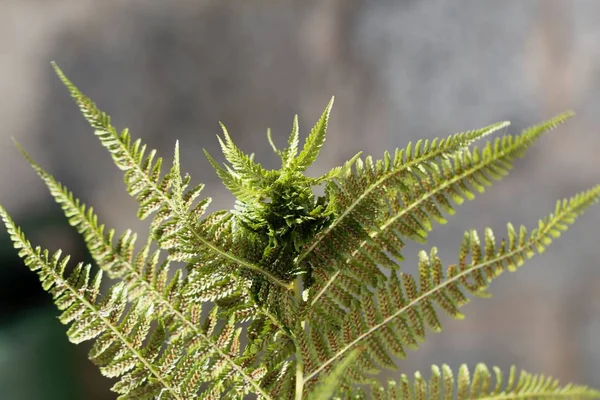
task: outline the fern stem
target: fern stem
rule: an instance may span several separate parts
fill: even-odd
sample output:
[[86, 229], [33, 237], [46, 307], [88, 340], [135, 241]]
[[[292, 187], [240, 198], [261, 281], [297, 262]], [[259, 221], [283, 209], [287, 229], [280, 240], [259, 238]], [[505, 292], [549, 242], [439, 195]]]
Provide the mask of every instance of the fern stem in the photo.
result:
[[[544, 238], [553, 227], [561, 222], [562, 218], [574, 212], [581, 205], [571, 205], [570, 207], [566, 207], [558, 214], [542, 229], [535, 231], [535, 235], [531, 236], [522, 246], [518, 246], [512, 251], [498, 255], [479, 264], [473, 265], [469, 268], [466, 268], [461, 272], [418, 296], [403, 307], [382, 320], [382, 321], [361, 334], [355, 339], [345, 346], [332, 357], [323, 363], [317, 368], [305, 377], [305, 383], [316, 376], [316, 375], [342, 356], [382, 327], [389, 323], [412, 307], [417, 305], [422, 301], [441, 289], [476, 270], [492, 264], [498, 263], [523, 251], [534, 246], [539, 240]], [[600, 185], [591, 190], [597, 192], [596, 197], [600, 195]]]
[[295, 400], [302, 400], [303, 394], [303, 390], [305, 381], [303, 375], [303, 365], [301, 357], [302, 357], [301, 353], [301, 349], [297, 345], [296, 354], [296, 373], [295, 380], [296, 378], [295, 387]]
[[[302, 354], [302, 349], [300, 345], [297, 340], [298, 334], [296, 334], [294, 338], [294, 343], [296, 350], [296, 365], [295, 400], [302, 400], [305, 380], [304, 379], [304, 366]], [[300, 287], [300, 278], [299, 276], [295, 282], [294, 289], [296, 300], [301, 303], [302, 297]], [[296, 325], [297, 333], [300, 333], [304, 328], [304, 322], [299, 319]]]

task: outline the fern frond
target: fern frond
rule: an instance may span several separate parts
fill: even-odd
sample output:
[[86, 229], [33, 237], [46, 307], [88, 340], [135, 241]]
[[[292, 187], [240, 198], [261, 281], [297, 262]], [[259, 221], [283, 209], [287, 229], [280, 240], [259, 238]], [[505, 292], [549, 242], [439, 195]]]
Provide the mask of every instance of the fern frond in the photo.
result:
[[412, 381], [403, 373], [398, 381], [389, 381], [386, 386], [380, 385], [371, 387], [371, 393], [374, 400], [397, 400], [427, 399], [436, 400], [441, 399], [448, 400], [455, 399], [459, 400], [476, 399], [512, 399], [516, 400], [533, 398], [540, 399], [556, 399], [560, 398], [577, 399], [593, 399], [600, 398], [600, 391], [594, 390], [582, 385], [567, 384], [561, 386], [558, 380], [549, 376], [529, 373], [523, 370], [518, 374], [514, 366], [509, 369], [508, 376], [505, 380], [499, 367], [492, 367], [493, 374], [485, 364], [480, 363], [476, 365], [472, 375], [465, 364], [461, 365], [456, 376], [446, 363], [440, 367], [433, 365], [431, 369], [431, 375], [428, 382], [420, 372], [416, 372]]
[[[182, 206], [177, 200], [175, 195], [171, 196], [168, 191], [179, 178], [175, 172], [179, 169], [179, 165], [174, 165], [174, 169], [162, 179], [160, 178], [162, 162], [162, 158], [155, 159], [156, 151], [151, 149], [146, 156], [146, 146], [138, 139], [132, 145], [130, 134], [126, 128], [120, 135], [111, 124], [109, 115], [99, 110], [93, 102], [79, 91], [66, 77], [56, 64], [52, 64], [61, 81], [65, 84], [86, 119], [94, 129], [103, 146], [108, 149], [116, 165], [125, 172], [125, 182], [129, 194], [139, 202], [140, 206], [138, 217], [144, 219], [165, 206], [174, 214], [183, 213]], [[175, 193], [181, 192], [181, 187], [174, 187]], [[171, 216], [167, 215], [164, 219]]]
[[217, 175], [228, 190], [239, 200], [245, 202], [253, 202], [260, 195], [258, 191], [238, 176], [232, 170], [221, 167], [215, 159], [204, 149], [205, 156], [216, 171]]
[[[319, 276], [309, 298], [310, 305], [306, 312], [311, 312], [314, 307], [321, 307], [329, 301], [324, 295], [332, 286], [341, 285], [338, 281], [342, 275], [353, 275], [373, 286], [386, 279], [379, 266], [396, 271], [399, 261], [403, 260], [401, 252], [407, 238], [423, 243], [432, 227], [432, 222], [445, 223], [445, 219], [440, 208], [450, 214], [455, 213], [449, 198], [458, 204], [475, 196], [471, 187], [480, 192], [492, 184], [490, 179], [499, 180], [508, 173], [515, 158], [523, 156], [530, 145], [545, 132], [566, 120], [571, 114], [567, 112], [544, 123], [525, 130], [518, 136], [504, 136], [486, 144], [481, 150], [476, 147], [471, 151], [461, 145], [506, 125], [497, 124], [473, 133], [454, 135], [438, 146], [425, 144], [422, 152], [418, 143], [412, 151], [410, 144], [405, 152], [400, 150], [393, 161], [387, 157], [374, 163], [370, 157], [355, 164], [356, 172], [338, 180], [338, 184], [328, 185], [328, 195], [342, 214], [298, 256], [298, 261], [326, 267], [321, 271], [315, 271]], [[336, 307], [335, 303], [326, 305], [330, 309]]]
[[43, 288], [51, 293], [57, 306], [62, 312], [59, 320], [64, 324], [72, 324], [68, 331], [69, 340], [76, 343], [100, 337], [99, 342], [104, 350], [111, 348], [111, 357], [99, 357], [97, 347], [93, 359], [101, 368], [102, 373], [109, 377], [123, 376], [135, 368], [144, 370], [159, 386], [173, 398], [182, 399], [175, 387], [167, 381], [154, 364], [155, 351], [149, 346], [144, 346], [143, 341], [149, 334], [152, 311], [152, 307], [134, 306], [126, 312], [127, 295], [124, 285], [116, 284], [103, 299], [97, 300], [102, 276], [101, 272], [95, 275], [90, 283], [90, 266], [79, 263], [69, 275], [65, 276], [68, 257], [62, 259], [60, 250], [51, 256], [47, 251], [42, 251], [39, 247], [34, 249], [8, 215], [5, 209], [0, 206], [0, 215], [15, 246], [27, 266], [39, 275]]
[[[40, 177], [47, 187], [50, 193], [61, 207], [71, 226], [75, 227], [84, 240], [95, 262], [103, 267], [104, 271], [108, 273], [110, 278], [121, 278], [126, 273], [138, 273], [132, 264], [133, 250], [137, 235], [129, 230], [124, 233], [118, 241], [119, 252], [113, 248], [113, 240], [116, 232], [112, 229], [105, 233], [105, 226], [98, 223], [98, 218], [92, 207], [87, 207], [64, 186], [37, 164], [26, 152], [20, 144], [15, 141], [16, 145], [25, 158]], [[146, 262], [147, 255], [140, 260], [142, 265]], [[128, 292], [136, 291], [134, 287], [129, 287]]]
[[[68, 277], [63, 277], [68, 258], [60, 260], [60, 251], [49, 257], [48, 252], [32, 248], [19, 229], [10, 218], [4, 209], [0, 207], [0, 215], [20, 255], [31, 269], [39, 273], [43, 288], [52, 294], [59, 309], [63, 311], [60, 322], [73, 324], [67, 333], [74, 343], [97, 338], [90, 352], [90, 359], [98, 365], [105, 376], [122, 378], [113, 388], [124, 399], [150, 398], [168, 393], [171, 399], [188, 399], [201, 384], [207, 384], [214, 393], [224, 393], [231, 390], [231, 386], [222, 386], [228, 383], [261, 394], [269, 400], [269, 395], [262, 389], [254, 369], [242, 367], [238, 339], [240, 331], [234, 328], [235, 318], [219, 331], [215, 331], [217, 308], [204, 320], [204, 328], [200, 323], [200, 309], [193, 305], [183, 308], [170, 294], [180, 294], [181, 288], [172, 285], [163, 292], [149, 291], [144, 294], [150, 298], [143, 301], [136, 301], [126, 313], [128, 294], [124, 283], [116, 284], [102, 300], [96, 302], [102, 274], [100, 272], [89, 284], [89, 266], [78, 265]], [[216, 368], [208, 376], [206, 372], [217, 366], [223, 371], [228, 370], [233, 373], [226, 379], [215, 375]], [[170, 333], [170, 344], [159, 359], [160, 348]], [[164, 320], [150, 333], [150, 324], [162, 315]], [[161, 281], [166, 282], [166, 274], [161, 273]], [[177, 272], [171, 282], [179, 282]], [[143, 345], [144, 338], [148, 338], [147, 344]]]
[[[160, 251], [150, 252], [151, 240], [135, 255], [134, 247], [137, 235], [128, 230], [118, 239], [115, 247], [113, 244], [115, 232], [112, 228], [104, 234], [105, 226], [98, 224], [98, 217], [92, 208], [88, 208], [67, 189], [31, 159], [31, 158], [17, 142], [17, 145], [25, 157], [44, 182], [57, 203], [61, 206], [70, 223], [82, 236], [95, 262], [113, 279], [121, 279], [125, 282], [130, 301], [140, 298], [153, 302], [159, 315], [167, 313], [181, 301], [180, 297], [183, 292], [183, 281], [179, 272], [168, 281], [169, 261], [163, 262], [159, 267]], [[187, 288], [188, 295], [197, 303], [218, 300], [239, 292], [244, 286], [225, 274], [209, 274], [204, 271], [202, 279], [194, 280]], [[229, 286], [231, 290], [224, 290]]]
[[[139, 308], [144, 306], [152, 310], [149, 320], [158, 320], [166, 326], [161, 337], [164, 341], [168, 332], [183, 336], [195, 337], [195, 341], [203, 344], [206, 348], [204, 353], [211, 354], [220, 351], [218, 341], [210, 338], [201, 331], [193, 317], [193, 307], [184, 306], [184, 303], [192, 306], [196, 303], [202, 303], [208, 300], [205, 296], [201, 296], [191, 288], [184, 289], [185, 284], [180, 269], [170, 278], [168, 260], [159, 264], [160, 251], [149, 254], [150, 242], [146, 244], [138, 254], [134, 254], [135, 234], [127, 230], [113, 247], [114, 230], [111, 229], [104, 235], [104, 225], [99, 225], [97, 216], [91, 208], [87, 208], [69, 191], [31, 159], [27, 153], [17, 144], [23, 154], [48, 187], [55, 200], [60, 204], [71, 225], [82, 235], [92, 256], [98, 265], [113, 278], [123, 278], [123, 291], [129, 300], [137, 300]], [[90, 355], [92, 361], [113, 359], [117, 349], [114, 345], [110, 346], [103, 338], [99, 347], [95, 346]], [[124, 378], [128, 383], [121, 382], [114, 387], [118, 393], [126, 393], [143, 380]], [[230, 356], [225, 356], [220, 362], [231, 365], [259, 389], [258, 381], [252, 382], [250, 374], [245, 374], [239, 365]], [[234, 291], [216, 293], [210, 300], [219, 300], [234, 294], [239, 295], [244, 287], [237, 282]], [[224, 315], [234, 316], [237, 322], [243, 322], [238, 310], [226, 308]], [[179, 358], [196, 357], [195, 364], [201, 363], [199, 358], [182, 350]], [[208, 287], [217, 277], [209, 275], [201, 281]], [[192, 293], [193, 302], [183, 296]], [[145, 391], [149, 389], [141, 386], [137, 389]], [[250, 298], [244, 298], [246, 303], [251, 303]], [[136, 390], [135, 397], [142, 394]], [[255, 308], [249, 307], [252, 311], [258, 312]], [[246, 310], [246, 314], [254, 314]]]
[[[203, 235], [198, 219], [202, 216], [210, 200], [206, 199], [189, 210], [204, 186], [200, 184], [185, 192], [190, 180], [188, 176], [182, 181], [179, 171], [178, 152], [176, 147], [173, 167], [162, 179], [160, 178], [162, 159], [154, 160], [157, 151], [151, 150], [146, 157], [146, 146], [137, 139], [132, 145], [130, 136], [126, 128], [120, 135], [110, 123], [110, 117], [96, 107], [94, 103], [74, 86], [54, 62], [53, 65], [56, 73], [68, 89], [84, 115], [95, 131], [103, 146], [108, 149], [116, 165], [125, 172], [125, 181], [129, 194], [137, 200], [140, 205], [138, 217], [143, 219], [156, 212], [152, 225], [159, 244], [176, 255], [180, 262], [186, 257], [191, 260], [200, 252], [209, 253], [231, 271], [238, 269], [247, 269], [263, 276], [273, 284], [289, 289], [289, 284], [258, 266], [215, 244], [210, 237]], [[173, 238], [185, 235], [187, 240], [182, 242]]]
[[283, 151], [281, 155], [282, 163], [282, 169], [290, 169], [292, 162], [296, 156], [298, 152], [299, 140], [299, 132], [298, 115], [295, 115], [294, 117], [292, 129], [288, 142], [288, 147]]
[[[449, 265], [444, 276], [441, 261], [434, 246], [429, 256], [422, 250], [419, 255], [419, 281], [409, 274], [392, 272], [390, 278], [379, 283], [374, 292], [367, 290], [358, 293], [356, 298], [350, 300], [349, 312], [341, 325], [341, 332], [328, 340], [327, 344], [305, 354], [308, 360], [318, 360], [317, 366], [304, 377], [307, 382], [325, 369], [334, 365], [357, 346], [363, 346], [364, 350], [356, 363], [356, 374], [370, 373], [373, 368], [394, 368], [391, 357], [405, 358], [405, 347], [416, 348], [424, 339], [426, 326], [435, 331], [440, 331], [441, 327], [435, 305], [455, 318], [463, 318], [458, 309], [468, 301], [463, 289], [477, 296], [488, 296], [487, 290], [491, 281], [507, 269], [513, 271], [536, 253], [540, 253], [590, 206], [600, 201], [600, 185], [587, 191], [557, 202], [554, 212], [539, 221], [538, 226], [528, 234], [526, 228], [521, 226], [518, 235], [512, 225], [508, 224], [508, 239], [503, 239], [498, 246], [491, 230], [486, 228], [483, 247], [475, 230], [465, 233], [461, 246], [458, 265]], [[313, 324], [310, 328], [319, 331], [318, 326]]]
[[[290, 165], [289, 169], [300, 172], [306, 170], [317, 158], [320, 152], [322, 146], [325, 141], [328, 120], [334, 100], [334, 97], [332, 97], [324, 112], [316, 124], [312, 129], [306, 140], [303, 148], [299, 155], [288, 163]], [[293, 145], [290, 142], [290, 147]]]
[[328, 172], [322, 176], [317, 178], [313, 178], [313, 185], [319, 185], [325, 182], [330, 182], [334, 178], [336, 178], [346, 172], [351, 170], [352, 166], [358, 161], [360, 156], [361, 156], [362, 152], [358, 152], [357, 154], [347, 161], [342, 166], [338, 166], [333, 168]]
[[223, 123], [220, 124], [225, 140], [224, 140], [217, 136], [223, 153], [226, 159], [231, 165], [235, 173], [236, 177], [240, 178], [250, 186], [260, 186], [269, 174], [260, 164], [253, 161], [252, 157], [245, 154], [235, 145]]
[[[430, 142], [429, 140], [419, 140], [413, 147], [412, 142], [407, 145], [406, 149], [397, 150], [393, 159], [387, 151], [384, 155], [384, 160], [376, 163], [376, 174], [356, 199], [346, 205], [340, 204], [338, 210], [339, 214], [335, 222], [302, 251], [298, 257], [299, 263], [310, 256], [320, 242], [327, 240], [329, 236], [336, 236], [332, 233], [336, 227], [352, 217], [363, 203], [376, 196], [381, 189], [385, 187], [386, 183], [391, 183], [406, 170], [417, 166], [422, 163], [440, 158], [447, 159], [452, 155], [463, 150], [474, 142], [510, 125], [509, 121], [502, 121], [476, 130], [455, 134], [441, 140], [434, 139]], [[368, 157], [366, 163], [373, 169], [372, 159]], [[353, 165], [357, 160], [353, 158], [351, 163], [347, 166]], [[348, 167], [343, 170], [350, 172]], [[358, 153], [355, 158], [359, 157]]]

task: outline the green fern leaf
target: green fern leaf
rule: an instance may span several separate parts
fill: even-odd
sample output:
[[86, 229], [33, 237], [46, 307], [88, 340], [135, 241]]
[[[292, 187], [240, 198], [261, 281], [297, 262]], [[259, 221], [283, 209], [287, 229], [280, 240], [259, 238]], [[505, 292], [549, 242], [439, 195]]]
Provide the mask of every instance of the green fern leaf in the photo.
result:
[[[508, 227], [508, 240], [503, 240], [498, 247], [494, 241], [494, 236], [490, 229], [486, 229], [484, 249], [475, 230], [465, 233], [460, 252], [458, 265], [449, 265], [444, 278], [436, 248], [432, 248], [429, 257], [423, 250], [419, 256], [419, 286], [411, 275], [393, 272], [391, 277], [377, 286], [374, 293], [367, 291], [360, 292], [357, 299], [353, 299], [350, 304], [350, 313], [342, 320], [340, 333], [326, 346], [321, 346], [318, 351], [306, 352], [305, 359], [314, 360], [315, 367], [307, 369], [306, 382], [328, 367], [337, 363], [358, 345], [365, 348], [357, 362], [357, 374], [370, 373], [373, 366], [377, 368], [393, 367], [390, 361], [391, 356], [403, 358], [406, 354], [404, 347], [414, 348], [425, 339], [425, 326], [437, 332], [442, 329], [434, 306], [439, 307], [455, 318], [463, 318], [457, 309], [468, 301], [461, 287], [473, 295], [486, 296], [490, 282], [506, 270], [513, 271], [536, 253], [540, 253], [586, 209], [600, 200], [600, 185], [567, 199], [558, 201], [554, 212], [539, 221], [538, 227], [529, 234], [523, 226], [518, 235], [510, 223]], [[320, 331], [316, 324], [310, 328]]]
[[[103, 374], [109, 377], [123, 377], [113, 389], [127, 398], [137, 398], [143, 390], [150, 398], [166, 391], [175, 399], [185, 399], [203, 383], [211, 383], [219, 393], [232, 389], [216, 382], [236, 382], [269, 398], [255, 379], [252, 371], [246, 372], [232, 355], [239, 351], [226, 347], [235, 344], [239, 349], [238, 337], [240, 331], [232, 329], [235, 318], [219, 332], [214, 331], [215, 324], [209, 322], [216, 314], [204, 321], [209, 324], [203, 331], [198, 324], [198, 309], [192, 306], [182, 310], [169, 293], [179, 293], [183, 289], [160, 291], [160, 284], [154, 281], [155, 291], [146, 292], [146, 300], [154, 303], [140, 302], [125, 313], [128, 295], [124, 284], [118, 284], [100, 301], [96, 301], [102, 274], [97, 274], [92, 283], [88, 284], [90, 267], [79, 264], [68, 278], [62, 278], [68, 259], [60, 259], [60, 251], [49, 257], [48, 253], [32, 247], [1, 206], [0, 214], [15, 245], [28, 266], [39, 274], [44, 288], [53, 294], [56, 304], [63, 313], [60, 319], [63, 324], [73, 323], [67, 334], [74, 343], [98, 338], [90, 353], [90, 359], [99, 365]], [[200, 372], [199, 367], [215, 364], [236, 371], [235, 375], [221, 381]], [[173, 345], [165, 350], [160, 360], [155, 359], [169, 330]], [[162, 315], [167, 328], [158, 327], [156, 332], [148, 333], [151, 322]], [[166, 273], [161, 273], [158, 282], [166, 282]], [[142, 343], [149, 334], [150, 338], [145, 348]], [[149, 380], [156, 382], [142, 386], [141, 382]], [[178, 282], [177, 273], [171, 282]], [[176, 289], [181, 286], [168, 285]]]
[[[8, 215], [4, 208], [0, 206], [0, 215], [19, 254], [31, 270], [37, 272], [44, 288], [51, 293], [58, 307], [63, 312], [59, 320], [64, 324], [72, 324], [68, 331], [69, 339], [76, 344], [102, 335], [105, 348], [112, 348], [113, 356], [108, 358], [94, 357], [105, 376], [114, 377], [123, 375], [135, 368], [142, 368], [159, 383], [162, 388], [175, 398], [179, 398], [177, 389], [163, 377], [153, 364], [153, 360], [144, 354], [143, 340], [148, 334], [152, 312], [151, 308], [144, 307], [140, 308], [134, 307], [125, 313], [127, 294], [122, 284], [115, 284], [102, 300], [97, 300], [102, 274], [98, 273], [90, 282], [90, 265], [78, 264], [67, 278], [64, 274], [69, 257], [61, 259], [60, 250], [51, 256], [47, 251], [43, 251], [39, 248], [34, 249]], [[123, 323], [117, 322], [123, 318]]]
[[245, 202], [254, 202], [260, 195], [258, 191], [232, 171], [232, 170], [221, 167], [213, 157], [209, 154], [207, 150], [204, 150], [205, 155], [208, 160], [216, 171], [217, 175], [222, 181], [223, 183], [238, 200]]
[[[171, 171], [161, 180], [160, 177], [161, 157], [154, 162], [156, 151], [152, 149], [145, 158], [146, 147], [138, 140], [131, 144], [131, 137], [126, 129], [119, 135], [116, 130], [110, 123], [110, 118], [104, 113], [96, 108], [95, 104], [78, 90], [66, 77], [56, 64], [53, 64], [55, 71], [68, 89], [84, 115], [95, 131], [101, 142], [110, 152], [116, 165], [125, 172], [125, 180], [128, 192], [140, 203], [138, 218], [143, 219], [157, 211], [153, 225], [159, 243], [176, 245], [168, 248], [170, 252], [176, 254], [178, 260], [182, 261], [185, 254], [190, 261], [201, 251], [211, 254], [213, 258], [218, 258], [233, 271], [238, 268], [247, 269], [255, 273], [263, 275], [266, 279], [276, 285], [289, 289], [290, 285], [262, 268], [223, 249], [211, 241], [210, 237], [203, 236], [197, 219], [192, 220], [186, 206], [198, 196], [203, 185], [199, 185], [188, 192], [187, 204], [177, 201], [177, 197], [167, 191], [180, 179], [175, 177], [180, 167], [176, 161]], [[189, 180], [183, 180], [180, 187], [174, 189], [174, 193], [182, 193]], [[181, 236], [187, 236], [186, 245], [179, 241], [169, 240]], [[191, 213], [196, 217], [200, 217], [199, 213]]]
[[412, 381], [403, 373], [399, 381], [389, 381], [387, 386], [373, 386], [371, 390], [373, 400], [416, 399], [442, 399], [446, 400], [455, 399], [461, 400], [472, 399], [512, 399], [516, 400], [533, 398], [540, 399], [555, 399], [559, 398], [580, 399], [599, 398], [600, 392], [581, 385], [574, 385], [570, 384], [561, 386], [557, 380], [551, 377], [522, 371], [518, 376], [515, 366], [511, 367], [508, 378], [505, 383], [501, 370], [497, 367], [493, 367], [495, 383], [492, 387], [492, 375], [488, 367], [483, 364], [477, 364], [471, 376], [467, 365], [461, 365], [456, 377], [448, 365], [444, 364], [441, 368], [434, 364], [431, 369], [431, 376], [428, 382], [420, 373], [416, 372]]
[[268, 173], [261, 165], [253, 161], [252, 157], [245, 154], [234, 144], [225, 126], [221, 123], [220, 123], [225, 139], [225, 141], [218, 136], [217, 137], [221, 146], [222, 151], [227, 161], [231, 164], [236, 175], [238, 177], [251, 186], [260, 186], [265, 178], [267, 178]]
[[[330, 196], [330, 200], [338, 204], [338, 211], [339, 215], [334, 223], [329, 227], [301, 252], [297, 259], [299, 263], [310, 256], [320, 242], [326, 241], [329, 235], [334, 236], [334, 231], [337, 226], [342, 224], [353, 216], [363, 203], [367, 203], [369, 199], [378, 195], [388, 181], [391, 182], [401, 176], [404, 171], [417, 166], [421, 163], [437, 159], [449, 159], [452, 154], [459, 153], [472, 143], [490, 134], [508, 126], [509, 122], [505, 121], [490, 125], [484, 128], [453, 135], [439, 141], [435, 138], [432, 142], [419, 140], [414, 147], [414, 152], [412, 143], [408, 144], [406, 150], [397, 150], [393, 162], [389, 153], [384, 153], [384, 159], [374, 164], [378, 174], [377, 178], [370, 176], [371, 180], [357, 198], [345, 205], [341, 204], [339, 200], [334, 195]], [[358, 154], [344, 168], [348, 175], [352, 175], [349, 167], [355, 163]], [[367, 158], [367, 165], [371, 166], [366, 172], [373, 173], [373, 159]], [[333, 191], [335, 186], [330, 186], [328, 190]]]
[[299, 132], [298, 115], [294, 116], [292, 131], [288, 141], [288, 148], [282, 152], [281, 156], [282, 160], [282, 169], [292, 169], [291, 167], [292, 163], [298, 152], [299, 140]]
[[[334, 97], [332, 97], [320, 119], [312, 129], [308, 137], [307, 138], [303, 148], [299, 155], [291, 161], [290, 169], [295, 171], [302, 172], [316, 160], [325, 141], [327, 125], [332, 106], [334, 101]], [[292, 143], [290, 143], [290, 148], [292, 148]]]
[[[454, 143], [443, 148], [426, 146], [427, 152], [423, 153], [408, 146], [406, 152], [400, 151], [393, 163], [382, 161], [374, 163], [368, 156], [364, 163], [356, 163], [356, 173], [339, 180], [339, 185], [330, 185], [328, 192], [342, 214], [323, 233], [315, 238], [298, 257], [297, 261], [328, 267], [315, 271], [317, 284], [311, 290], [307, 312], [314, 312], [313, 307], [323, 307], [329, 300], [322, 295], [333, 286], [339, 285], [338, 280], [340, 276], [350, 274], [374, 287], [386, 278], [379, 266], [395, 271], [403, 258], [401, 252], [407, 238], [424, 243], [434, 221], [446, 223], [440, 207], [449, 214], [455, 213], [448, 197], [458, 204], [475, 196], [469, 185], [480, 192], [492, 184], [488, 177], [498, 180], [507, 174], [515, 157], [521, 157], [532, 143], [544, 133], [570, 117], [571, 112], [558, 116], [542, 124], [526, 130], [519, 136], [504, 136], [486, 144], [481, 151], [477, 146], [472, 151], [457, 144], [471, 141], [483, 133], [454, 135], [445, 143]], [[328, 309], [335, 308], [336, 304], [327, 304]], [[500, 125], [493, 125], [490, 130], [497, 129]], [[327, 255], [327, 259], [322, 258], [323, 253]]]

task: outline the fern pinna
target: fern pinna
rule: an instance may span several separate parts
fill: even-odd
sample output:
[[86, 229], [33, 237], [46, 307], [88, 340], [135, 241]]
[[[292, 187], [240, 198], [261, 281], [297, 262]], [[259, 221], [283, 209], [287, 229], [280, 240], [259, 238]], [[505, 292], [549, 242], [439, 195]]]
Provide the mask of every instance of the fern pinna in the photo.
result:
[[[439, 309], [458, 319], [470, 295], [486, 296], [491, 281], [506, 270], [513, 271], [559, 236], [582, 212], [600, 199], [600, 185], [562, 201], [530, 231], [510, 225], [499, 242], [491, 230], [465, 232], [456, 264], [443, 266], [435, 247], [419, 252], [418, 277], [402, 271], [403, 249], [408, 239], [424, 244], [435, 223], [443, 223], [465, 199], [470, 199], [509, 173], [514, 159], [523, 156], [536, 140], [571, 116], [568, 112], [513, 136], [506, 134], [475, 148], [471, 144], [509, 126], [506, 121], [439, 140], [419, 141], [378, 160], [358, 154], [343, 165], [318, 178], [305, 177], [304, 171], [317, 159], [324, 140], [333, 98], [301, 147], [297, 116], [286, 149], [278, 149], [268, 132], [269, 143], [282, 162], [280, 170], [267, 170], [235, 145], [224, 126], [219, 142], [228, 164], [221, 165], [205, 152], [219, 177], [237, 199], [233, 210], [205, 214], [211, 198], [202, 196], [203, 185], [192, 185], [190, 176], [181, 174], [177, 143], [171, 167], [163, 175], [162, 160], [139, 140], [132, 141], [128, 131], [117, 132], [107, 115], [77, 89], [54, 64], [57, 73], [125, 177], [126, 189], [139, 203], [138, 218], [152, 218], [147, 241], [136, 247], [137, 235], [129, 230], [118, 236], [99, 222], [97, 215], [30, 158], [21, 147], [17, 145], [49, 189], [70, 222], [83, 237], [100, 272], [92, 274], [90, 265], [79, 264], [67, 274], [68, 257], [32, 246], [2, 206], [0, 214], [24, 263], [39, 274], [43, 288], [52, 294], [72, 342], [94, 341], [89, 357], [106, 377], [119, 378], [112, 389], [123, 399], [239, 399], [251, 396], [266, 399], [373, 398], [377, 399], [432, 398], [598, 398], [600, 391], [574, 385], [560, 386], [554, 378], [510, 370], [506, 385], [499, 369], [478, 364], [471, 373], [464, 365], [454, 372], [446, 365], [432, 367], [428, 381], [419, 372], [411, 379], [400, 373], [396, 381], [381, 383], [376, 377], [383, 368], [396, 369], [395, 359], [407, 357], [407, 349], [416, 349], [425, 340], [426, 330], [440, 331]], [[100, 290], [103, 273], [118, 281], [103, 295]], [[316, 196], [312, 188], [323, 184], [324, 195]]]

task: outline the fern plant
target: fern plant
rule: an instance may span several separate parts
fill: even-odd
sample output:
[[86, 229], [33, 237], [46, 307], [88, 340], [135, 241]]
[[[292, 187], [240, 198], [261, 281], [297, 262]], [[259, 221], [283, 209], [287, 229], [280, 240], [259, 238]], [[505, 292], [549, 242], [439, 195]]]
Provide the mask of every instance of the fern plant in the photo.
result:
[[[417, 277], [402, 271], [403, 249], [408, 240], [426, 243], [428, 232], [455, 212], [455, 207], [507, 175], [515, 158], [522, 157], [538, 138], [570, 117], [567, 112], [515, 135], [506, 134], [475, 148], [471, 144], [509, 126], [507, 121], [440, 139], [419, 141], [378, 160], [358, 155], [317, 179], [303, 175], [308, 166], [316, 160], [324, 141], [333, 98], [301, 147], [297, 116], [286, 149], [278, 149], [268, 132], [269, 143], [281, 160], [280, 170], [267, 170], [235, 145], [224, 126], [220, 144], [228, 164], [221, 165], [205, 152], [216, 173], [237, 199], [233, 210], [205, 214], [210, 201], [180, 168], [178, 143], [171, 167], [163, 174], [161, 160], [138, 139], [133, 142], [127, 129], [118, 132], [106, 114], [76, 88], [54, 63], [54, 68], [116, 164], [124, 172], [126, 188], [139, 204], [138, 218], [151, 220], [147, 240], [136, 247], [137, 234], [127, 230], [119, 236], [99, 222], [93, 209], [85, 205], [19, 148], [62, 208], [71, 225], [82, 235], [100, 271], [92, 274], [90, 265], [79, 264], [67, 270], [69, 257], [33, 246], [2, 206], [0, 213], [10, 236], [26, 265], [39, 274], [42, 285], [53, 297], [72, 343], [94, 340], [89, 357], [108, 378], [118, 378], [112, 389], [123, 399], [241, 399], [248, 396], [266, 399], [374, 398], [378, 399], [431, 398], [599, 398], [599, 391], [576, 385], [560, 386], [554, 378], [510, 370], [505, 380], [499, 369], [477, 364], [471, 374], [465, 364], [454, 372], [446, 365], [432, 367], [428, 380], [418, 372], [412, 379], [401, 373], [395, 381], [381, 383], [376, 378], [381, 369], [396, 369], [395, 359], [407, 357], [406, 350], [419, 348], [428, 330], [440, 332], [439, 311], [462, 319], [460, 309], [471, 296], [486, 297], [489, 284], [506, 270], [515, 271], [527, 259], [542, 251], [600, 197], [600, 185], [556, 203], [556, 207], [530, 231], [510, 225], [500, 241], [491, 230], [465, 232], [456, 264], [443, 266], [435, 247], [420, 252]], [[116, 281], [105, 294], [99, 294], [104, 273]], [[313, 187], [324, 185], [323, 196], [313, 194]]]

